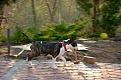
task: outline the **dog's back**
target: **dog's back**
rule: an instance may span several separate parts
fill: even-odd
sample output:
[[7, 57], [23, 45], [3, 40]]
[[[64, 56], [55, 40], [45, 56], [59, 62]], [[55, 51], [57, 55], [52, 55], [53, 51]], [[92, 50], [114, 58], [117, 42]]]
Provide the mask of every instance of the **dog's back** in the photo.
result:
[[36, 57], [40, 55], [41, 54], [45, 55], [45, 56], [49, 54], [53, 56], [54, 57], [55, 57], [59, 54], [60, 50], [60, 49], [62, 46], [62, 44], [57, 42], [53, 42], [39, 41], [36, 41], [32, 42], [31, 48], [30, 46], [32, 52], [29, 54], [28, 55], [28, 60], [30, 60], [34, 57]]

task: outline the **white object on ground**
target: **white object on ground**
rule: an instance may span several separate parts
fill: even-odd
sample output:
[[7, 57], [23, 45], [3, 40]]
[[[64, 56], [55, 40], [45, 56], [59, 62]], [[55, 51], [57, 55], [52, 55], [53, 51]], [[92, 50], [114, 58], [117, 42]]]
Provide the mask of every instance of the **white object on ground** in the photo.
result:
[[30, 51], [31, 50], [30, 47], [32, 44], [31, 43], [29, 44], [16, 46], [10, 46], [13, 48], [17, 48], [22, 49], [18, 54], [14, 55], [16, 57], [23, 53], [25, 50], [29, 50]]
[[84, 43], [96, 43], [98, 41], [84, 41]]
[[13, 48], [17, 48], [25, 50], [31, 50], [30, 47], [32, 44], [31, 43], [29, 44], [16, 46], [10, 46]]
[[84, 41], [89, 40], [84, 38], [80, 38], [77, 40], [80, 40]]
[[[87, 51], [88, 49], [88, 47], [86, 47], [82, 44], [77, 43], [77, 47], [79, 51], [80, 50]], [[69, 49], [67, 51], [73, 52]]]

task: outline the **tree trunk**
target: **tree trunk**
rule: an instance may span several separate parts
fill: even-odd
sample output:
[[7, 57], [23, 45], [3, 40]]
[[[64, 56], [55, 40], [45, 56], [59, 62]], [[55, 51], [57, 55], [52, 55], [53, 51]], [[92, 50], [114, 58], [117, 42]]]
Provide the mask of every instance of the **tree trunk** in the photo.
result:
[[98, 22], [98, 18], [99, 8], [99, 0], [93, 0], [94, 7], [93, 10], [93, 16], [92, 20], [93, 18], [92, 23], [93, 33], [97, 31]]
[[4, 18], [3, 19], [4, 9], [4, 5], [0, 5], [0, 25], [1, 27], [2, 21]]
[[31, 4], [33, 17], [33, 21], [35, 26], [37, 25], [36, 13], [35, 6], [35, 1], [33, 0], [31, 0]]
[[50, 21], [53, 22], [54, 22], [54, 16], [57, 8], [56, 4], [57, 6], [57, 0], [54, 0], [54, 5], [53, 3], [52, 9], [50, 6], [47, 0], [44, 1], [46, 1], [46, 5], [47, 5], [50, 17]]

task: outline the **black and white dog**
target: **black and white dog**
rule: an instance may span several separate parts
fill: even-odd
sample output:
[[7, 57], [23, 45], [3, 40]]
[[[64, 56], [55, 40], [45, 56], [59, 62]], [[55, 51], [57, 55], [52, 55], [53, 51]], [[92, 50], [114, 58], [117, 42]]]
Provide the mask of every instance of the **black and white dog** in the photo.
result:
[[30, 48], [31, 48], [31, 52], [32, 53], [28, 54], [28, 56], [27, 60], [29, 61], [33, 58], [39, 56], [40, 54], [44, 54], [45, 56], [49, 54], [52, 55], [52, 68], [57, 68], [56, 64], [55, 63], [57, 58], [59, 58], [63, 60], [64, 61], [64, 65], [66, 65], [66, 60], [63, 56], [65, 52], [66, 53], [68, 49], [72, 50], [74, 54], [75, 53], [76, 53], [77, 48], [77, 44], [75, 40], [64, 40], [66, 41], [58, 42], [51, 42], [37, 41], [32, 42], [32, 44]]

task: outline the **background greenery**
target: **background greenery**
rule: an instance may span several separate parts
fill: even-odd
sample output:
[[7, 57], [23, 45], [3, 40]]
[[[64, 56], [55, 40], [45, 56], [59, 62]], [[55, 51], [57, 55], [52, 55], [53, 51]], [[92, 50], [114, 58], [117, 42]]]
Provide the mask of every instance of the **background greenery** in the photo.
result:
[[[106, 33], [109, 35], [114, 36], [117, 34], [121, 33], [121, 26], [120, 28], [121, 22], [121, 0], [2, 0], [0, 1], [0, 20], [0, 27], [0, 41], [6, 41], [6, 29], [10, 28], [11, 32], [10, 34], [11, 38], [11, 41], [15, 43], [28, 43], [32, 41], [33, 40], [44, 40], [48, 41], [59, 40], [68, 39], [69, 35], [74, 34], [76, 38], [77, 37], [97, 38], [102, 33]], [[1, 18], [2, 17], [4, 17], [4, 15], [7, 19], [7, 24], [5, 20]]]

